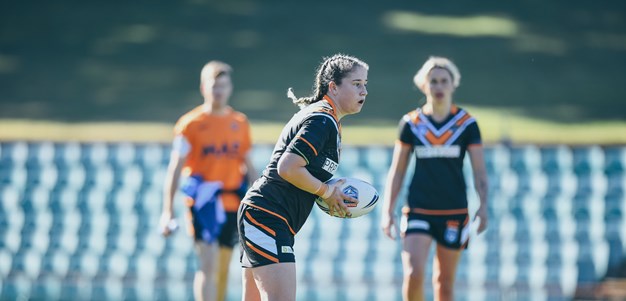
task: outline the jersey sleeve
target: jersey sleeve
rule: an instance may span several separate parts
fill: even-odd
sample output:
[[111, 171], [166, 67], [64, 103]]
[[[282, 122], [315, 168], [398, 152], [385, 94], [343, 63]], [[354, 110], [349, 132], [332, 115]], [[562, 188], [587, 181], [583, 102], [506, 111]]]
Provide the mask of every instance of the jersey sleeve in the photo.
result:
[[478, 144], [478, 145], [482, 144], [482, 140], [480, 131], [477, 122], [473, 122], [467, 126], [466, 132], [467, 136], [466, 140], [468, 146], [470, 145], [474, 145]]
[[189, 134], [190, 130], [189, 129], [189, 122], [188, 118], [185, 117], [187, 116], [182, 116], [177, 122], [174, 127], [174, 135], [177, 136], [184, 136], [188, 141], [191, 138]]
[[411, 145], [415, 145], [414, 141], [415, 137], [411, 129], [411, 123], [410, 119], [407, 114], [400, 120], [398, 128], [399, 134], [399, 140], [403, 143]]
[[300, 129], [287, 148], [287, 151], [293, 153], [297, 154], [304, 158], [308, 163], [319, 154], [319, 151], [323, 149], [328, 139], [336, 139], [338, 133], [336, 126], [333, 121], [332, 117], [320, 114], [318, 115], [312, 116], [304, 121]]

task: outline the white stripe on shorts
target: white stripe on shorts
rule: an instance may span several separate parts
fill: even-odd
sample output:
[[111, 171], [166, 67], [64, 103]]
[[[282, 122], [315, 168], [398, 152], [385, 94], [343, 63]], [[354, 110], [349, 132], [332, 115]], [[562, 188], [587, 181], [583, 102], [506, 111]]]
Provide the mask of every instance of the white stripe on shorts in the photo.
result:
[[261, 231], [253, 225], [249, 224], [245, 219], [243, 219], [244, 227], [245, 238], [257, 245], [276, 256], [277, 256], [277, 250], [276, 243], [275, 239], [269, 236]]

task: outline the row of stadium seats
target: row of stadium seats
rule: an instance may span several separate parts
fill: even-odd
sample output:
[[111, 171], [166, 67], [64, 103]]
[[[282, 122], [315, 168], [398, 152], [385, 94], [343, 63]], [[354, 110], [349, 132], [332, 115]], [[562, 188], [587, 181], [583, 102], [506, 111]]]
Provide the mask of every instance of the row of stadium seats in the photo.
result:
[[[183, 232], [166, 240], [160, 237], [156, 227], [161, 208], [161, 190], [170, 148], [163, 144], [97, 143], [0, 142], [0, 300], [19, 299], [185, 300], [191, 298], [191, 281], [196, 264], [191, 242]], [[463, 254], [458, 273], [458, 289], [461, 300], [559, 300], [572, 294], [578, 284], [597, 280], [604, 275], [609, 267], [623, 260], [626, 237], [626, 171], [626, 147], [506, 146], [486, 146], [485, 155], [490, 183], [490, 227], [484, 235], [472, 236], [469, 250]], [[372, 214], [353, 220], [332, 219], [316, 209], [299, 234], [295, 247], [298, 264], [298, 297], [305, 300], [399, 300], [402, 275], [400, 259], [400, 243], [384, 237], [379, 229], [380, 205]], [[356, 177], [370, 182], [382, 193], [391, 155], [391, 148], [379, 146], [367, 147], [347, 147], [343, 149], [338, 175]], [[258, 170], [262, 170], [273, 150], [268, 144], [254, 147], [252, 157]], [[237, 261], [233, 259], [229, 300], [240, 299], [240, 271]], [[471, 170], [466, 162], [470, 208], [475, 209], [478, 202], [472, 187]], [[179, 201], [177, 213], [184, 211]]]

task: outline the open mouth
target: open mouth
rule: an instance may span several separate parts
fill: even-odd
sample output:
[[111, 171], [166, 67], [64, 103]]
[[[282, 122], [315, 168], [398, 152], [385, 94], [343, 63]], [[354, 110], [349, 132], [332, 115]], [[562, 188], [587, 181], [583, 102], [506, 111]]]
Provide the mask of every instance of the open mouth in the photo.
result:
[[366, 101], [363, 99], [358, 101], [359, 104], [362, 104]]

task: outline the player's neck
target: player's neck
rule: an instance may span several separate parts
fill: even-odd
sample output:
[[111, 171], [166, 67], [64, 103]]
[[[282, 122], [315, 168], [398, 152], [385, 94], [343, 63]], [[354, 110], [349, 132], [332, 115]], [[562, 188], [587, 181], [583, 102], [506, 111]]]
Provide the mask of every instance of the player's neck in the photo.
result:
[[446, 119], [450, 113], [452, 104], [448, 101], [444, 102], [436, 101], [429, 101], [424, 107], [424, 112], [427, 114], [432, 116], [433, 120], [440, 122]]
[[208, 115], [225, 115], [228, 111], [228, 107], [227, 105], [221, 106], [216, 106], [209, 102], [205, 102], [203, 105], [203, 112]]

